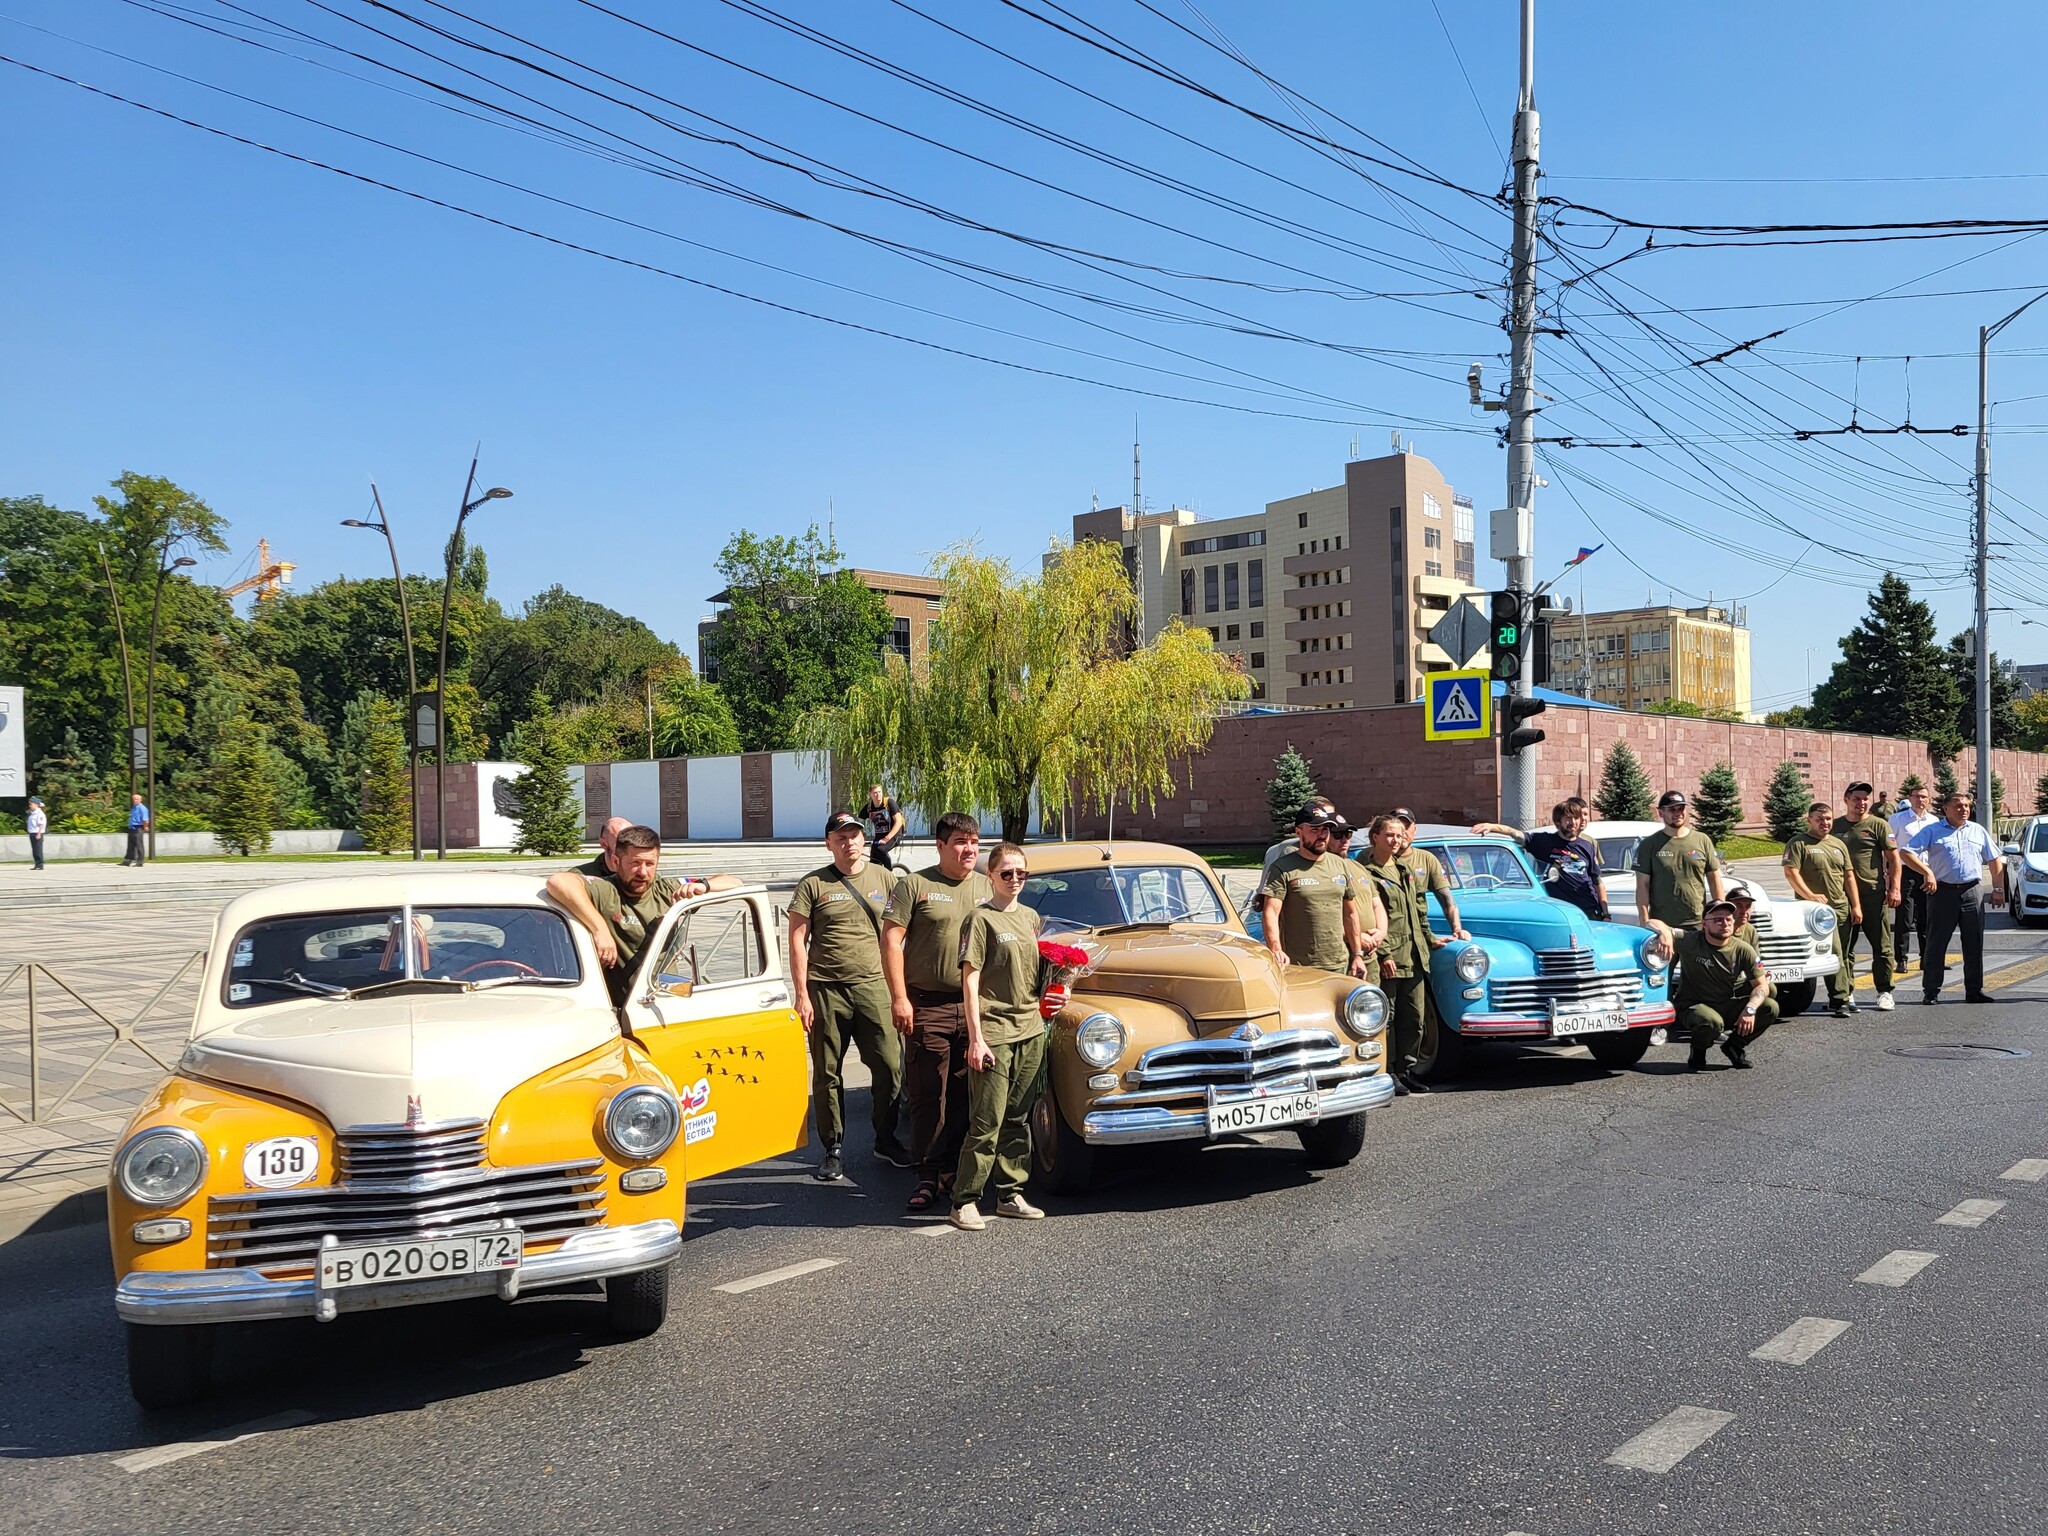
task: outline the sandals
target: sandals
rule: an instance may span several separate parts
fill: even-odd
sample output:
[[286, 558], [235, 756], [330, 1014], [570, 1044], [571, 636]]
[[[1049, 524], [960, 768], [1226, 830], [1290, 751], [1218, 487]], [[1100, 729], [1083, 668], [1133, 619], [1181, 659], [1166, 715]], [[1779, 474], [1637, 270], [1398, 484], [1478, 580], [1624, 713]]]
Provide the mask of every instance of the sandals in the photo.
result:
[[911, 1212], [920, 1213], [930, 1211], [941, 1202], [942, 1191], [936, 1182], [920, 1182], [909, 1198], [906, 1206]]

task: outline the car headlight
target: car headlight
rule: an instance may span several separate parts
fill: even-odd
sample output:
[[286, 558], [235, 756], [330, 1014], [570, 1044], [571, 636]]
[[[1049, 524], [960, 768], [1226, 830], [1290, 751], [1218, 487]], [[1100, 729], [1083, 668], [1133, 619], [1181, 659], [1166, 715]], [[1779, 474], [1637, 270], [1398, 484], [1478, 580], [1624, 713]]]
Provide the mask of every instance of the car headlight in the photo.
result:
[[2028, 883], [2048, 883], [2048, 869], [2029, 867], [2023, 873], [2023, 880]]
[[163, 1127], [142, 1132], [128, 1142], [115, 1159], [114, 1167], [119, 1185], [130, 1199], [141, 1205], [164, 1207], [179, 1205], [191, 1197], [203, 1183], [208, 1161], [205, 1147], [194, 1133], [177, 1127]]
[[1084, 1062], [1093, 1067], [1102, 1068], [1111, 1065], [1123, 1054], [1128, 1038], [1126, 1028], [1120, 1019], [1109, 1013], [1094, 1013], [1083, 1020], [1076, 1032], [1076, 1047]]
[[680, 1112], [675, 1097], [667, 1089], [649, 1085], [640, 1085], [627, 1088], [611, 1098], [603, 1118], [604, 1139], [622, 1160], [643, 1161], [660, 1156], [674, 1141], [680, 1129]]
[[1660, 973], [1668, 969], [1670, 962], [1669, 956], [1653, 943], [1644, 946], [1641, 954], [1642, 962], [1646, 969], [1653, 973]]
[[1806, 925], [1809, 932], [1815, 939], [1831, 937], [1837, 927], [1837, 920], [1832, 908], [1816, 905], [1810, 908], [1806, 918]]
[[1387, 1003], [1384, 993], [1376, 986], [1362, 985], [1352, 989], [1345, 999], [1341, 1011], [1342, 1022], [1349, 1033], [1361, 1040], [1376, 1034], [1383, 1026], [1387, 1012]]
[[1460, 979], [1468, 984], [1475, 984], [1483, 980], [1490, 972], [1490, 958], [1482, 947], [1473, 943], [1461, 950], [1455, 959], [1455, 969]]

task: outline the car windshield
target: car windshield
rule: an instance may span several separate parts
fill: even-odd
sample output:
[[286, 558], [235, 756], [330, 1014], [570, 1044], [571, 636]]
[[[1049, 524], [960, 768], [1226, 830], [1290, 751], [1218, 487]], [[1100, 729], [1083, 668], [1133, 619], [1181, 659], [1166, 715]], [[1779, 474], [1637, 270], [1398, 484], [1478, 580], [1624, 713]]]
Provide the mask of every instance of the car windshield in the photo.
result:
[[1030, 876], [1019, 899], [1049, 922], [1087, 928], [1151, 922], [1227, 923], [1227, 916], [1211, 885], [1200, 870], [1176, 866], [1124, 866], [1102, 865]]
[[1451, 884], [1456, 889], [1483, 892], [1505, 889], [1530, 890], [1534, 883], [1516, 850], [1501, 843], [1469, 843], [1425, 845], [1445, 867]]
[[1602, 873], [1627, 873], [1632, 871], [1635, 852], [1641, 840], [1638, 836], [1592, 838], [1598, 850]]
[[438, 906], [297, 914], [266, 919], [246, 926], [235, 936], [224, 983], [224, 1002], [231, 1008], [259, 1007], [299, 996], [342, 996], [369, 988], [440, 987], [531, 984], [560, 986], [581, 981], [581, 967], [564, 917], [549, 908], [525, 906]]
[[2036, 853], [2048, 852], [2048, 822], [2036, 823], [2032, 829], [2026, 851]]

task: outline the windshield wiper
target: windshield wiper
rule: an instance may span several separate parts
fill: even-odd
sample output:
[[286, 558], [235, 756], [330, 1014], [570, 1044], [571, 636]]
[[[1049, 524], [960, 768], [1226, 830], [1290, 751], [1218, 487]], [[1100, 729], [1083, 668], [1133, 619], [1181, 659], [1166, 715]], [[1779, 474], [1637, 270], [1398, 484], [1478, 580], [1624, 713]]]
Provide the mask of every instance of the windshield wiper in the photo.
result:
[[554, 986], [573, 986], [578, 984], [577, 979], [558, 977], [514, 975], [490, 978], [466, 984], [473, 992], [514, 984]]
[[421, 976], [406, 976], [347, 989], [343, 995], [351, 1000], [403, 986], [418, 985], [449, 987], [466, 990], [474, 984], [450, 978]]
[[330, 997], [350, 995], [347, 989], [335, 984], [313, 981], [294, 972], [281, 977], [230, 976], [230, 981], [248, 985], [260, 985], [311, 996]]

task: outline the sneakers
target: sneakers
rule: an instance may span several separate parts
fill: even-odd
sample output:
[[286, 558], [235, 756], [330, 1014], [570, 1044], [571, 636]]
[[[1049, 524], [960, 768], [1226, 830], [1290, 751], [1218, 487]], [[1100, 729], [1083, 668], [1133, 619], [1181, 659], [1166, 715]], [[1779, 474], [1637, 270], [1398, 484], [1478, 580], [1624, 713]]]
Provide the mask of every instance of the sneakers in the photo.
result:
[[953, 1208], [948, 1218], [951, 1225], [961, 1230], [977, 1232], [985, 1230], [988, 1223], [972, 1201], [964, 1205]]
[[1410, 1094], [1428, 1094], [1433, 1091], [1424, 1080], [1413, 1072], [1396, 1075], [1397, 1093], [1403, 1089]]
[[1846, 1000], [1836, 1000], [1831, 1004], [1829, 1012], [1832, 1017], [1840, 1019], [1845, 1019], [1851, 1016], [1853, 1009], [1852, 1005]]
[[1894, 995], [1888, 991], [1878, 994], [1875, 1005], [1878, 1011], [1893, 1011], [1895, 1007]]
[[835, 1182], [845, 1179], [845, 1174], [841, 1143], [829, 1143], [825, 1146], [823, 1158], [813, 1173], [814, 1179], [823, 1182]]
[[1044, 1219], [1046, 1213], [1032, 1204], [1021, 1194], [1014, 1194], [999, 1202], [996, 1208], [996, 1214], [1000, 1217], [1028, 1220]]
[[875, 1155], [881, 1160], [901, 1169], [907, 1169], [915, 1166], [915, 1160], [909, 1151], [898, 1139], [892, 1137], [885, 1140], [878, 1140], [875, 1144]]
[[1752, 1064], [1747, 1058], [1746, 1047], [1732, 1041], [1724, 1041], [1719, 1048], [1735, 1069], [1749, 1069]]

